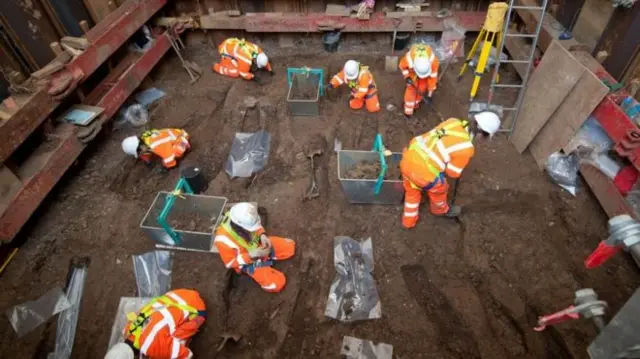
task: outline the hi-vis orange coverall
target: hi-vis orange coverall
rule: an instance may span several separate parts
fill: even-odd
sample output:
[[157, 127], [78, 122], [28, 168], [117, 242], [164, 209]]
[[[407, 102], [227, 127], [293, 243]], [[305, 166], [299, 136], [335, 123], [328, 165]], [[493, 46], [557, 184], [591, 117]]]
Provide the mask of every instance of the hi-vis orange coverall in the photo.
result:
[[144, 307], [136, 314], [130, 313], [128, 317], [130, 321], [124, 328], [124, 339], [143, 355], [151, 359], [191, 359], [193, 355], [186, 345], [187, 341], [198, 332], [199, 327], [203, 324], [206, 318], [206, 307], [198, 292], [186, 289], [176, 289], [154, 299]]
[[[400, 61], [399, 67], [405, 80], [410, 79], [413, 81], [413, 85], [407, 83], [404, 98], [404, 113], [409, 116], [413, 115], [415, 109], [419, 107], [419, 103], [422, 101], [424, 93], [431, 93], [436, 90], [438, 77], [439, 61], [432, 49], [429, 45], [423, 44], [414, 44]], [[422, 79], [417, 76], [414, 69], [414, 61], [420, 57], [428, 58], [431, 63], [431, 72], [427, 77]]]
[[[259, 53], [264, 53], [262, 49], [256, 45], [243, 39], [233, 38], [229, 38], [221, 43], [218, 48], [221, 58], [220, 62], [214, 64], [213, 69], [217, 73], [234, 78], [240, 76], [247, 80], [251, 80], [254, 76], [251, 72], [251, 67], [252, 63]], [[266, 70], [271, 71], [271, 64], [267, 63]]]
[[351, 90], [350, 102], [349, 103], [352, 109], [361, 109], [366, 102], [366, 107], [369, 112], [376, 112], [380, 110], [380, 105], [375, 82], [372, 74], [366, 66], [360, 66], [358, 77], [354, 80], [348, 80], [345, 75], [344, 70], [341, 71], [332, 78], [331, 84], [335, 89], [346, 82]]
[[146, 131], [141, 137], [141, 139], [145, 145], [149, 148], [151, 152], [140, 153], [139, 157], [146, 162], [150, 162], [153, 154], [157, 155], [162, 159], [163, 165], [167, 168], [171, 168], [177, 165], [177, 159], [181, 158], [190, 147], [189, 140], [189, 135], [186, 131], [179, 129], [167, 129], [157, 130]]
[[227, 214], [216, 231], [216, 235], [214, 239], [214, 244], [217, 248], [223, 262], [227, 268], [232, 268], [238, 273], [243, 272], [253, 278], [265, 291], [272, 292], [280, 292], [284, 287], [286, 283], [286, 278], [283, 273], [271, 267], [272, 261], [277, 260], [285, 260], [291, 258], [295, 253], [295, 242], [291, 239], [273, 236], [268, 237], [272, 247], [270, 255], [264, 258], [252, 258], [249, 250], [258, 248], [260, 244], [260, 237], [265, 231], [263, 228], [251, 233], [251, 240], [247, 240], [234, 231], [230, 224], [230, 219]]
[[466, 128], [467, 123], [458, 119], [450, 118], [430, 131], [412, 139], [408, 148], [404, 149], [400, 167], [403, 178], [403, 186], [405, 190], [405, 201], [402, 221], [403, 227], [410, 228], [415, 226], [418, 220], [418, 215], [422, 191], [427, 191], [430, 201], [430, 209], [433, 214], [440, 215], [446, 214], [449, 210], [449, 205], [447, 199], [448, 185], [444, 175], [454, 178], [458, 178], [474, 154], [474, 147], [470, 136]]

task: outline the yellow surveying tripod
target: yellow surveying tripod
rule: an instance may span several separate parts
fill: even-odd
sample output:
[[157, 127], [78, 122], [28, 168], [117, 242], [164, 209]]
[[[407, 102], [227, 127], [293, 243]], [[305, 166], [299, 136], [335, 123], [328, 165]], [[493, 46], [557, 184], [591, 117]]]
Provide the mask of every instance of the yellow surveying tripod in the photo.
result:
[[470, 93], [470, 101], [473, 101], [478, 89], [480, 83], [481, 77], [485, 70], [493, 43], [497, 38], [496, 49], [500, 49], [503, 38], [502, 32], [504, 24], [504, 18], [509, 5], [504, 2], [497, 2], [491, 4], [488, 9], [487, 15], [483, 27], [480, 32], [467, 56], [458, 76], [459, 79], [466, 70], [468, 65], [472, 60], [481, 41], [482, 41], [482, 48], [476, 65], [474, 81]]

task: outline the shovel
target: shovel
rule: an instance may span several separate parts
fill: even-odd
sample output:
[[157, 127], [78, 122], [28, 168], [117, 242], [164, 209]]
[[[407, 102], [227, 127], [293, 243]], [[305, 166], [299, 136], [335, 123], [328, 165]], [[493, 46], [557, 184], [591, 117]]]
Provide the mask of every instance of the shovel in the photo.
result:
[[393, 19], [394, 23], [394, 29], [392, 42], [391, 47], [391, 56], [385, 56], [385, 72], [395, 72], [398, 68], [398, 58], [395, 54], [395, 43], [397, 35], [398, 28], [403, 19]]

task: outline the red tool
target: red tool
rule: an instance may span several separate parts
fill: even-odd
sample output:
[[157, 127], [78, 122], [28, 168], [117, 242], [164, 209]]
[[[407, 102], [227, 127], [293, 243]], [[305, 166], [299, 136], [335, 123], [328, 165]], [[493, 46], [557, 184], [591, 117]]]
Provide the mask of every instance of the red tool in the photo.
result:
[[542, 331], [549, 325], [559, 324], [570, 320], [574, 320], [582, 318], [593, 320], [599, 330], [604, 329], [604, 312], [607, 307], [607, 303], [604, 301], [598, 300], [598, 296], [593, 289], [588, 288], [578, 290], [575, 294], [574, 305], [555, 313], [538, 318], [538, 326], [533, 329], [537, 331]]
[[601, 265], [616, 254], [623, 248], [628, 249], [633, 254], [637, 256], [640, 252], [640, 222], [627, 215], [621, 215], [613, 217], [609, 221], [609, 230], [610, 236], [605, 240], [600, 242], [598, 246], [585, 261], [586, 268], [595, 268]]

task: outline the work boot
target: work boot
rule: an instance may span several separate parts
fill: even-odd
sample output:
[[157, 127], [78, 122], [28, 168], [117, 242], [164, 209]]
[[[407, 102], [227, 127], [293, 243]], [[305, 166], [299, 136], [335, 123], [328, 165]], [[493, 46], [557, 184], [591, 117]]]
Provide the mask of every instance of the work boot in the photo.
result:
[[412, 115], [406, 115], [405, 113], [404, 117], [406, 121], [411, 121], [412, 119]]
[[457, 217], [461, 214], [461, 210], [462, 210], [461, 206], [455, 205], [451, 205], [448, 212], [445, 214], [444, 215], [444, 216], [452, 218], [456, 218]]
[[450, 205], [448, 212], [441, 214], [436, 214], [437, 216], [441, 216], [446, 217], [455, 218], [459, 216], [461, 212], [461, 206], [455, 205]]

